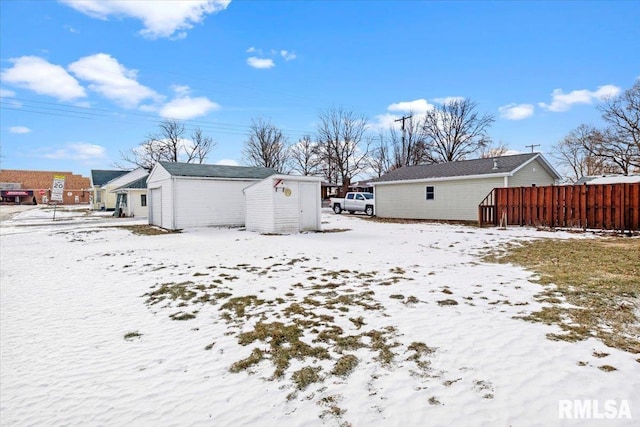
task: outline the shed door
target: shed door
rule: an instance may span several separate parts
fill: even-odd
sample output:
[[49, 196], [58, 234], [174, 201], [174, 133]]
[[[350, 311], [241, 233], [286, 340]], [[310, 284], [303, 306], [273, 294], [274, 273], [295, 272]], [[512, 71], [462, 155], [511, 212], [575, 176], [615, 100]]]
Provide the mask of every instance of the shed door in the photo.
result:
[[161, 188], [150, 189], [151, 214], [150, 219], [150, 223], [153, 225], [162, 226], [162, 197]]
[[317, 226], [318, 218], [317, 219], [318, 212], [319, 194], [317, 194], [317, 184], [300, 182], [299, 185], [300, 220], [300, 231], [311, 230], [316, 230]]

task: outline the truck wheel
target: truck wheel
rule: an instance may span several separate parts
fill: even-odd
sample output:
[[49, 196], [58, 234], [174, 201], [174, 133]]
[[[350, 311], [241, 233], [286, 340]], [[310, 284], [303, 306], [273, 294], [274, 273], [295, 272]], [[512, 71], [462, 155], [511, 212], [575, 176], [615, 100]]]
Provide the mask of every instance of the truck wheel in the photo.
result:
[[340, 205], [339, 204], [335, 204], [333, 208], [333, 211], [337, 214], [341, 214], [342, 210]]
[[369, 216], [373, 216], [374, 214], [374, 210], [373, 206], [369, 205], [365, 207], [365, 214]]

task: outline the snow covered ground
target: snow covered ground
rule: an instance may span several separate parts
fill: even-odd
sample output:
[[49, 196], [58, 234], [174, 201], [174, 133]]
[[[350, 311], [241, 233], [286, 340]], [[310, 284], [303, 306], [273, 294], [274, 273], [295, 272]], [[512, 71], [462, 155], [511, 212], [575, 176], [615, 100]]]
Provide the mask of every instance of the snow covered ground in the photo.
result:
[[[1, 222], [0, 269], [0, 422], [6, 426], [47, 425], [307, 426], [312, 425], [395, 426], [639, 425], [640, 413], [640, 366], [635, 355], [607, 347], [595, 340], [572, 343], [548, 340], [545, 335], [560, 329], [513, 318], [541, 308], [534, 298], [541, 286], [531, 282], [532, 274], [516, 266], [484, 263], [479, 255], [510, 242], [535, 238], [592, 238], [585, 235], [517, 228], [504, 230], [435, 224], [385, 224], [323, 210], [323, 232], [284, 236], [266, 236], [238, 229], [202, 228], [161, 235], [139, 235], [114, 225], [144, 224], [143, 218], [119, 219], [82, 211], [57, 212], [55, 222], [49, 209], [38, 205]], [[561, 419], [561, 405], [590, 405], [588, 417], [621, 415], [621, 419]], [[338, 371], [337, 361], [358, 360], [352, 371]], [[609, 373], [597, 368], [606, 364], [618, 369]]]

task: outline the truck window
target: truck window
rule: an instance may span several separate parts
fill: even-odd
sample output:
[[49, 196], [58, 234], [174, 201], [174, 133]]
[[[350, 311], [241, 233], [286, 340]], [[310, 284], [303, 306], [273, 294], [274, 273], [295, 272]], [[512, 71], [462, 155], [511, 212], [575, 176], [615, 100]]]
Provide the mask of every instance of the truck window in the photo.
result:
[[373, 194], [369, 193], [367, 193], [363, 195], [365, 199], [373, 199]]
[[356, 199], [359, 200], [364, 200], [364, 198], [361, 194], [357, 194], [359, 195], [356, 195]]
[[352, 199], [354, 198], [354, 194], [347, 194], [347, 199], [351, 200]]

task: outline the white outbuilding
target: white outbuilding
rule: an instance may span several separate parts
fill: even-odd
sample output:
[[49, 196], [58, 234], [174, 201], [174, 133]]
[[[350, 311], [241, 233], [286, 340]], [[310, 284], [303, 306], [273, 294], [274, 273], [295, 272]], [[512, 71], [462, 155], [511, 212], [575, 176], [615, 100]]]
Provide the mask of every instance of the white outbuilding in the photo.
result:
[[161, 161], [154, 166], [147, 180], [149, 224], [172, 230], [194, 227], [213, 226], [245, 226], [245, 200], [243, 189], [256, 182], [277, 173], [271, 168], [165, 162]]
[[246, 230], [269, 234], [290, 234], [305, 231], [321, 231], [321, 177], [282, 175], [273, 175], [256, 183], [244, 189], [246, 205]]

